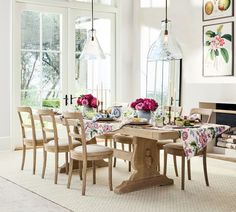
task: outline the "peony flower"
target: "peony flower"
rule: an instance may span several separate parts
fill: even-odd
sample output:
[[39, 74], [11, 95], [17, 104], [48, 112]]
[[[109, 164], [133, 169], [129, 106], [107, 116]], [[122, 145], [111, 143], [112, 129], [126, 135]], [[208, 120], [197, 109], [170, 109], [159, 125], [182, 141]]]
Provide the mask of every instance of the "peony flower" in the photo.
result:
[[98, 107], [98, 102], [97, 98], [94, 97], [91, 102], [91, 107], [96, 108]]
[[140, 102], [141, 103], [138, 103], [135, 107], [136, 110], [143, 110], [144, 104]]
[[86, 99], [82, 99], [81, 103], [82, 101], [82, 105], [87, 106], [89, 106], [89, 101]]

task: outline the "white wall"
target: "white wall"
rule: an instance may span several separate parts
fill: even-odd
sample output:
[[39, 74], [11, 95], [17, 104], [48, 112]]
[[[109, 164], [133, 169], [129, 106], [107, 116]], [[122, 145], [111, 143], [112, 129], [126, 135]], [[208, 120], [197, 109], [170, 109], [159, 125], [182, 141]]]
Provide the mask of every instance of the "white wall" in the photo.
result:
[[[222, 22], [236, 20], [235, 18], [230, 18], [213, 21], [203, 22], [202, 19], [202, 1], [196, 0], [183, 0], [179, 1], [171, 0], [170, 5], [168, 10], [169, 14], [169, 18], [172, 22], [172, 31], [175, 36], [181, 45], [184, 54], [183, 67], [183, 81], [182, 104], [184, 108], [184, 112], [187, 113], [191, 107], [196, 107], [200, 101], [221, 102], [236, 102], [236, 77], [202, 77], [202, 26], [205, 24]], [[136, 1], [135, 10], [135, 17], [136, 35], [140, 33], [141, 26], [149, 26], [160, 30], [160, 23], [164, 16], [164, 8], [140, 8], [138, 1]], [[137, 68], [141, 68], [139, 63], [140, 59], [138, 54], [134, 62], [134, 66], [137, 74]], [[140, 75], [135, 74], [136, 80], [138, 82]], [[139, 46], [140, 41], [136, 41], [135, 46]], [[139, 83], [136, 83], [136, 92], [138, 89]], [[140, 52], [140, 48], [136, 50]], [[137, 95], [137, 93], [133, 95]]]
[[10, 134], [10, 83], [11, 61], [11, 0], [1, 0], [0, 3], [0, 30], [1, 28], [0, 37], [0, 100], [0, 148], [7, 145], [9, 146], [10, 142], [9, 140]]

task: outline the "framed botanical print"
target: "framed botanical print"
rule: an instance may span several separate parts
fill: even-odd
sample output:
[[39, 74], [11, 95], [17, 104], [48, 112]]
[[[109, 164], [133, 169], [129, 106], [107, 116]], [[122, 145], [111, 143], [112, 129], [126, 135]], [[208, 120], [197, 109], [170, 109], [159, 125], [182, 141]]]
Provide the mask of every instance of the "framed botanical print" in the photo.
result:
[[233, 76], [234, 60], [234, 22], [226, 22], [222, 23], [214, 24], [203, 26], [203, 76]]
[[203, 1], [202, 10], [202, 17], [203, 21], [211, 20], [216, 19], [229, 17], [234, 16], [234, 0], [201, 0]]

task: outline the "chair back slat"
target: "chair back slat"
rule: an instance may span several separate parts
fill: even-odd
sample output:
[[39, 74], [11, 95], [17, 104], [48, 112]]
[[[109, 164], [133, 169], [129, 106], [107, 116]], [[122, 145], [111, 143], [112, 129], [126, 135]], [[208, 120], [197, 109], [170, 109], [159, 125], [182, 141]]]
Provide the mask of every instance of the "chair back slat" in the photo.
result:
[[[44, 142], [46, 143], [48, 140], [47, 138], [49, 137], [48, 134], [49, 133], [53, 134], [55, 147], [58, 149], [59, 149], [58, 144], [58, 134], [56, 122], [55, 117], [55, 115], [53, 111], [48, 109], [40, 109], [39, 111], [38, 109], [39, 120], [40, 118], [41, 127], [43, 135]], [[52, 124], [52, 128], [47, 127], [48, 123], [50, 123]]]
[[198, 114], [201, 115], [201, 118], [203, 122], [205, 117], [206, 122], [205, 120], [205, 123], [209, 123], [210, 122], [213, 111], [212, 109], [198, 108], [192, 108], [190, 112], [190, 115], [194, 114]]
[[[35, 124], [33, 116], [32, 109], [29, 107], [17, 107], [17, 111], [20, 122], [22, 134], [23, 141], [27, 136], [26, 135], [26, 128], [31, 129], [32, 137], [33, 145], [36, 145], [36, 135]], [[25, 123], [23, 118], [25, 115], [30, 122], [31, 123]]]
[[[63, 115], [65, 122], [66, 127], [68, 136], [70, 150], [74, 149], [73, 148], [72, 141], [75, 140], [80, 140], [82, 144], [83, 152], [83, 156], [86, 161], [87, 155], [86, 138], [84, 125], [82, 113], [78, 112], [64, 112]], [[74, 124], [76, 121], [76, 127], [75, 124]], [[72, 127], [73, 129], [70, 128]]]

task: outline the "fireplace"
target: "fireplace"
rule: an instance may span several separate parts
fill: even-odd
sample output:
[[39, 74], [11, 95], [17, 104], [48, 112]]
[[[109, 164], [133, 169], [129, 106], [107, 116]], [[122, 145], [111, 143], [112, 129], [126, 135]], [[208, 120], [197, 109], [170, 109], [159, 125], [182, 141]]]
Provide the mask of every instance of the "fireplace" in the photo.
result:
[[199, 107], [202, 108], [206, 108], [211, 109], [213, 110], [213, 114], [211, 119], [211, 123], [221, 124], [225, 125], [229, 125], [231, 127], [231, 131], [232, 132], [223, 134], [214, 141], [212, 143], [210, 146], [209, 151], [215, 153], [216, 153], [218, 158], [219, 154], [223, 156], [236, 158], [236, 107], [236, 103], [221, 103], [203, 102], [199, 102]]

